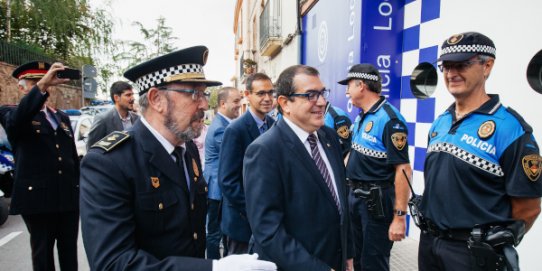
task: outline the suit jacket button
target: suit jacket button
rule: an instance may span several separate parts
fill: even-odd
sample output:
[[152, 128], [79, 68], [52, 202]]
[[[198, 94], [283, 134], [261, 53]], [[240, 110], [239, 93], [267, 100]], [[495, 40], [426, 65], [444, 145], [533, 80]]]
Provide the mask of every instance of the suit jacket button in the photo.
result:
[[208, 192], [208, 187], [205, 187], [205, 192]]
[[161, 210], [163, 209], [163, 203], [159, 203], [158, 207], [160, 211]]
[[62, 157], [58, 157], [58, 161], [62, 161]]
[[60, 175], [62, 175], [62, 170], [59, 170], [58, 173]]
[[29, 186], [28, 189], [30, 191], [34, 188], [31, 186]]
[[195, 208], [195, 206], [192, 202], [191, 207], [191, 209], [194, 210]]
[[59, 144], [56, 144], [56, 148], [59, 149]]
[[197, 233], [194, 233], [193, 236], [194, 240], [197, 240], [198, 238], [198, 237]]

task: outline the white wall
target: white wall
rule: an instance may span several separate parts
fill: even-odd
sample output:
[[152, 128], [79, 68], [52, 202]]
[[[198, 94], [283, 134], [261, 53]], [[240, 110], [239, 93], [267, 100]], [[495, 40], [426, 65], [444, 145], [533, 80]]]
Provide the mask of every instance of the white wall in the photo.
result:
[[[499, 94], [503, 105], [511, 107], [518, 111], [533, 128], [535, 137], [540, 146], [542, 142], [542, 115], [540, 111], [542, 104], [542, 96], [531, 89], [526, 80], [526, 70], [528, 63], [537, 52], [542, 49], [542, 37], [540, 29], [542, 25], [542, 2], [538, 0], [510, 1], [466, 0], [441, 0], [441, 10], [440, 18], [430, 23], [423, 24], [420, 33], [431, 35], [420, 40], [426, 42], [433, 40], [432, 45], [437, 44], [441, 45], [444, 40], [453, 34], [470, 31], [482, 32], [493, 40], [497, 49], [495, 66], [486, 84], [487, 93]], [[521, 270], [540, 270], [540, 261], [536, 243], [542, 240], [542, 221], [538, 221], [524, 239], [519, 247]], [[441, 114], [453, 101], [452, 96], [448, 94], [443, 82], [442, 74], [439, 73], [439, 83], [434, 96], [436, 100], [436, 115]], [[416, 175], [416, 183], [423, 183], [423, 177], [420, 173]], [[419, 236], [414, 232], [413, 237]], [[419, 44], [422, 48], [426, 46]]]

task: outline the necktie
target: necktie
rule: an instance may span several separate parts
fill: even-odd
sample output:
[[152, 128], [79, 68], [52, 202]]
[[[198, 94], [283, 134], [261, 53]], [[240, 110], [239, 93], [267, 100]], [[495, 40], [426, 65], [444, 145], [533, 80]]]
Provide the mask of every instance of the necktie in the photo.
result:
[[340, 205], [332, 180], [325, 163], [322, 158], [317, 145], [317, 137], [313, 134], [308, 135], [308, 140], [310, 145], [312, 157], [316, 164], [335, 202], [340, 214], [341, 212]]
[[260, 134], [262, 134], [268, 129], [267, 124], [267, 123], [265, 120], [264, 123], [261, 125], [259, 131], [260, 129]]
[[41, 111], [45, 116], [45, 117], [50, 124], [54, 131], [55, 130], [56, 130], [58, 126], [58, 125], [55, 120], [54, 120], [50, 114], [50, 113], [45, 110]]
[[183, 159], [183, 152], [184, 148], [180, 146], [176, 146], [173, 153], [176, 159], [176, 164], [178, 167], [180, 171], [181, 179], [185, 181], [187, 184], [188, 189], [190, 190], [190, 186], [187, 180], [186, 175], [184, 170]]

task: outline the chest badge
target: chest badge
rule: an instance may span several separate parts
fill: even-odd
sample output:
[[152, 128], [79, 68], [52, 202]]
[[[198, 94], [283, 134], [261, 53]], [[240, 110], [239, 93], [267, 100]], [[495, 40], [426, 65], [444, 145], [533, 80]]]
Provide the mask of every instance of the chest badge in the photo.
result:
[[196, 161], [193, 159], [192, 158], [192, 163], [194, 175], [195, 177], [199, 177], [200, 174], [199, 171]]
[[542, 157], [539, 156], [541, 155], [536, 154], [532, 154], [526, 156], [522, 158], [522, 163], [524, 171], [529, 179], [534, 182], [537, 181], [540, 176], [542, 169]]
[[478, 134], [479, 138], [484, 140], [487, 139], [493, 135], [495, 131], [496, 125], [494, 121], [490, 120], [485, 122], [479, 127], [478, 132]]
[[433, 138], [437, 136], [438, 134], [438, 132], [432, 132], [431, 134], [431, 138]]
[[397, 133], [392, 134], [391, 138], [393, 145], [397, 148], [395, 149], [401, 150], [406, 146], [407, 138], [407, 137], [406, 133], [399, 132]]
[[150, 177], [151, 179], [151, 183], [154, 188], [159, 188], [160, 186], [160, 182], [158, 177]]
[[370, 132], [373, 127], [373, 121], [370, 121], [370, 123], [369, 121], [365, 127], [364, 131], [367, 133]]

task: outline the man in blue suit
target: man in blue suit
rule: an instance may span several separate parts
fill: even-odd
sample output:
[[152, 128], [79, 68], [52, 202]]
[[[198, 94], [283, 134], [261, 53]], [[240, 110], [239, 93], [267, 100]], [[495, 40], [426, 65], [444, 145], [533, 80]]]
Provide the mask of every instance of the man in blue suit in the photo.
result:
[[281, 73], [276, 84], [279, 108], [284, 117], [271, 130], [254, 141], [248, 148], [245, 155], [243, 172], [248, 220], [253, 230], [254, 250], [261, 258], [275, 262], [281, 271], [309, 271], [352, 270], [353, 245], [351, 241], [345, 172], [340, 145], [334, 130], [324, 126], [324, 117], [327, 97], [329, 93], [321, 81], [317, 70], [309, 66], [297, 65], [288, 68]]
[[220, 255], [219, 246], [222, 235], [220, 228], [221, 206], [222, 194], [218, 182], [218, 175], [219, 155], [225, 128], [231, 121], [239, 116], [241, 96], [238, 90], [232, 87], [224, 87], [218, 91], [217, 99], [218, 101], [218, 111], [207, 132], [205, 140], [205, 168], [203, 174], [208, 183], [209, 190], [208, 195], [207, 230], [207, 241], [206, 245], [207, 251], [207, 258], [212, 259], [219, 259]]
[[220, 154], [220, 160], [218, 177], [219, 179], [219, 184], [223, 194], [223, 202], [221, 228], [223, 232], [227, 237], [227, 242], [228, 254], [240, 254], [248, 252], [248, 243], [252, 233], [246, 216], [245, 197], [242, 172], [243, 168], [243, 159], [247, 146], [270, 127], [275, 121], [266, 114], [272, 110], [272, 97], [274, 92], [273, 85], [269, 77], [262, 73], [255, 73], [247, 78], [246, 89], [245, 94], [249, 102], [249, 110], [238, 119], [232, 122], [226, 129], [224, 133], [223, 142], [229, 142], [223, 145]]

